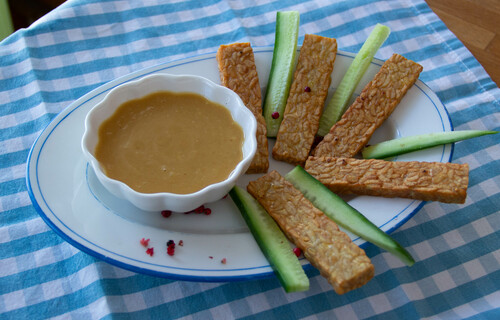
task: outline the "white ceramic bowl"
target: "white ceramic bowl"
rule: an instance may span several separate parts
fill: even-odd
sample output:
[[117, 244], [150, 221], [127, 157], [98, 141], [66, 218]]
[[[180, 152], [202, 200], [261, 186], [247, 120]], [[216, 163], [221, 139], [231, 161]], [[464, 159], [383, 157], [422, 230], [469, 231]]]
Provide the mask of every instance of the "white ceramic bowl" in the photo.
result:
[[[88, 114], [85, 120], [85, 130], [82, 140], [83, 153], [95, 172], [97, 177], [103, 186], [115, 196], [129, 201], [141, 210], [152, 211], [170, 210], [180, 212], [186, 212], [194, 209], [204, 204], [218, 200], [225, 196], [235, 184], [238, 178], [246, 172], [256, 151], [256, 121], [254, 116], [245, 106], [237, 94], [228, 89], [202, 77], [191, 75], [178, 75], [156, 74], [123, 84], [111, 90], [102, 101], [95, 106]], [[242, 127], [244, 134], [244, 140], [242, 148], [243, 157], [226, 180], [208, 186], [196, 192], [190, 194], [156, 193], [149, 194], [137, 192], [124, 183], [106, 176], [94, 155], [95, 148], [98, 141], [98, 130], [101, 124], [114, 113], [117, 108], [126, 101], [143, 97], [156, 91], [188, 92], [200, 94], [209, 100], [220, 104], [229, 110], [234, 120]]]

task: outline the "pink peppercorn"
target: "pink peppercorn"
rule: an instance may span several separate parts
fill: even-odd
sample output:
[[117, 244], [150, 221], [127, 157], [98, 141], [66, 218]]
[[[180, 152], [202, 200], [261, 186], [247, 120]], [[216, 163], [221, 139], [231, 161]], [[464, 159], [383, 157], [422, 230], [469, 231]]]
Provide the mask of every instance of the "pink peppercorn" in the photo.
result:
[[161, 215], [165, 218], [167, 218], [171, 216], [172, 215], [172, 211], [168, 210], [163, 210], [162, 212], [161, 210]]
[[173, 247], [168, 247], [167, 249], [167, 253], [169, 256], [173, 256], [175, 252], [175, 248]]
[[140, 241], [141, 245], [145, 247], [147, 247], [149, 243], [150, 239], [148, 239], [142, 238]]
[[211, 209], [207, 208], [204, 209], [204, 214], [206, 215], [210, 215], [212, 213]]
[[302, 253], [300, 248], [297, 247], [293, 249], [294, 254], [298, 257], [302, 254], [300, 253]]
[[151, 256], [155, 255], [154, 254], [154, 249], [152, 246], [150, 249], [149, 247], [146, 251], [147, 254]]
[[227, 261], [226, 258], [223, 258], [221, 261], [222, 264], [226, 264]]
[[173, 256], [175, 252], [175, 242], [172, 240], [170, 240], [166, 243], [167, 247], [167, 254], [171, 256]]
[[311, 90], [311, 88], [307, 86], [306, 86], [304, 90], [306, 92], [310, 92]]
[[278, 112], [273, 112], [271, 115], [272, 118], [274, 119], [278, 119], [280, 115], [279, 114]]
[[201, 206], [195, 209], [194, 210], [195, 213], [203, 213], [205, 209], [204, 205], [201, 205]]

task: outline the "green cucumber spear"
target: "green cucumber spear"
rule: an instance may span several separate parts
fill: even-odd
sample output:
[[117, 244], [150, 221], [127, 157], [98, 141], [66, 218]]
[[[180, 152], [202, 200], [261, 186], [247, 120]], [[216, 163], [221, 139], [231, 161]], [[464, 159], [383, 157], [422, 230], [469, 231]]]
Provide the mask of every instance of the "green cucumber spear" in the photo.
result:
[[268, 137], [276, 137], [282, 120], [292, 80], [296, 54], [300, 17], [298, 11], [288, 11], [284, 12], [277, 12], [275, 38], [275, 42], [271, 67], [263, 108], [263, 114], [266, 122], [267, 134]]
[[325, 108], [321, 117], [319, 129], [317, 135], [322, 136], [327, 134], [332, 126], [339, 120], [347, 108], [352, 95], [359, 82], [371, 63], [375, 54], [390, 34], [390, 29], [385, 25], [377, 24], [355, 57], [328, 104]]

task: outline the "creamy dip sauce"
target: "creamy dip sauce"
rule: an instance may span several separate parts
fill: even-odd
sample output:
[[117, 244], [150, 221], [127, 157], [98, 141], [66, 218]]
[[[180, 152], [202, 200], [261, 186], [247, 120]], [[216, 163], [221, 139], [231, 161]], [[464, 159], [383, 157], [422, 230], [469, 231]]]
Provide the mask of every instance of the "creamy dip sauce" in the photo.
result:
[[168, 192], [179, 194], [193, 193], [211, 184], [225, 180], [242, 159], [243, 130], [232, 118], [230, 112], [221, 105], [210, 101], [198, 94], [160, 91], [139, 99], [129, 101], [120, 106], [111, 117], [104, 122], [99, 129], [99, 139], [94, 153], [108, 177], [121, 181], [137, 191], [144, 193]]

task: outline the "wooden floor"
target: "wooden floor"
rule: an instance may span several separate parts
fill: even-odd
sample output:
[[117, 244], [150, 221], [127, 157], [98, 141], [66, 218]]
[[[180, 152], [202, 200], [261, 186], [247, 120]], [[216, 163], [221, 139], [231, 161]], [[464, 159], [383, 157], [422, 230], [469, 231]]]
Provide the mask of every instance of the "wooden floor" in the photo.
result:
[[500, 0], [425, 0], [429, 6], [456, 36], [463, 43], [482, 65], [496, 84], [500, 87]]

